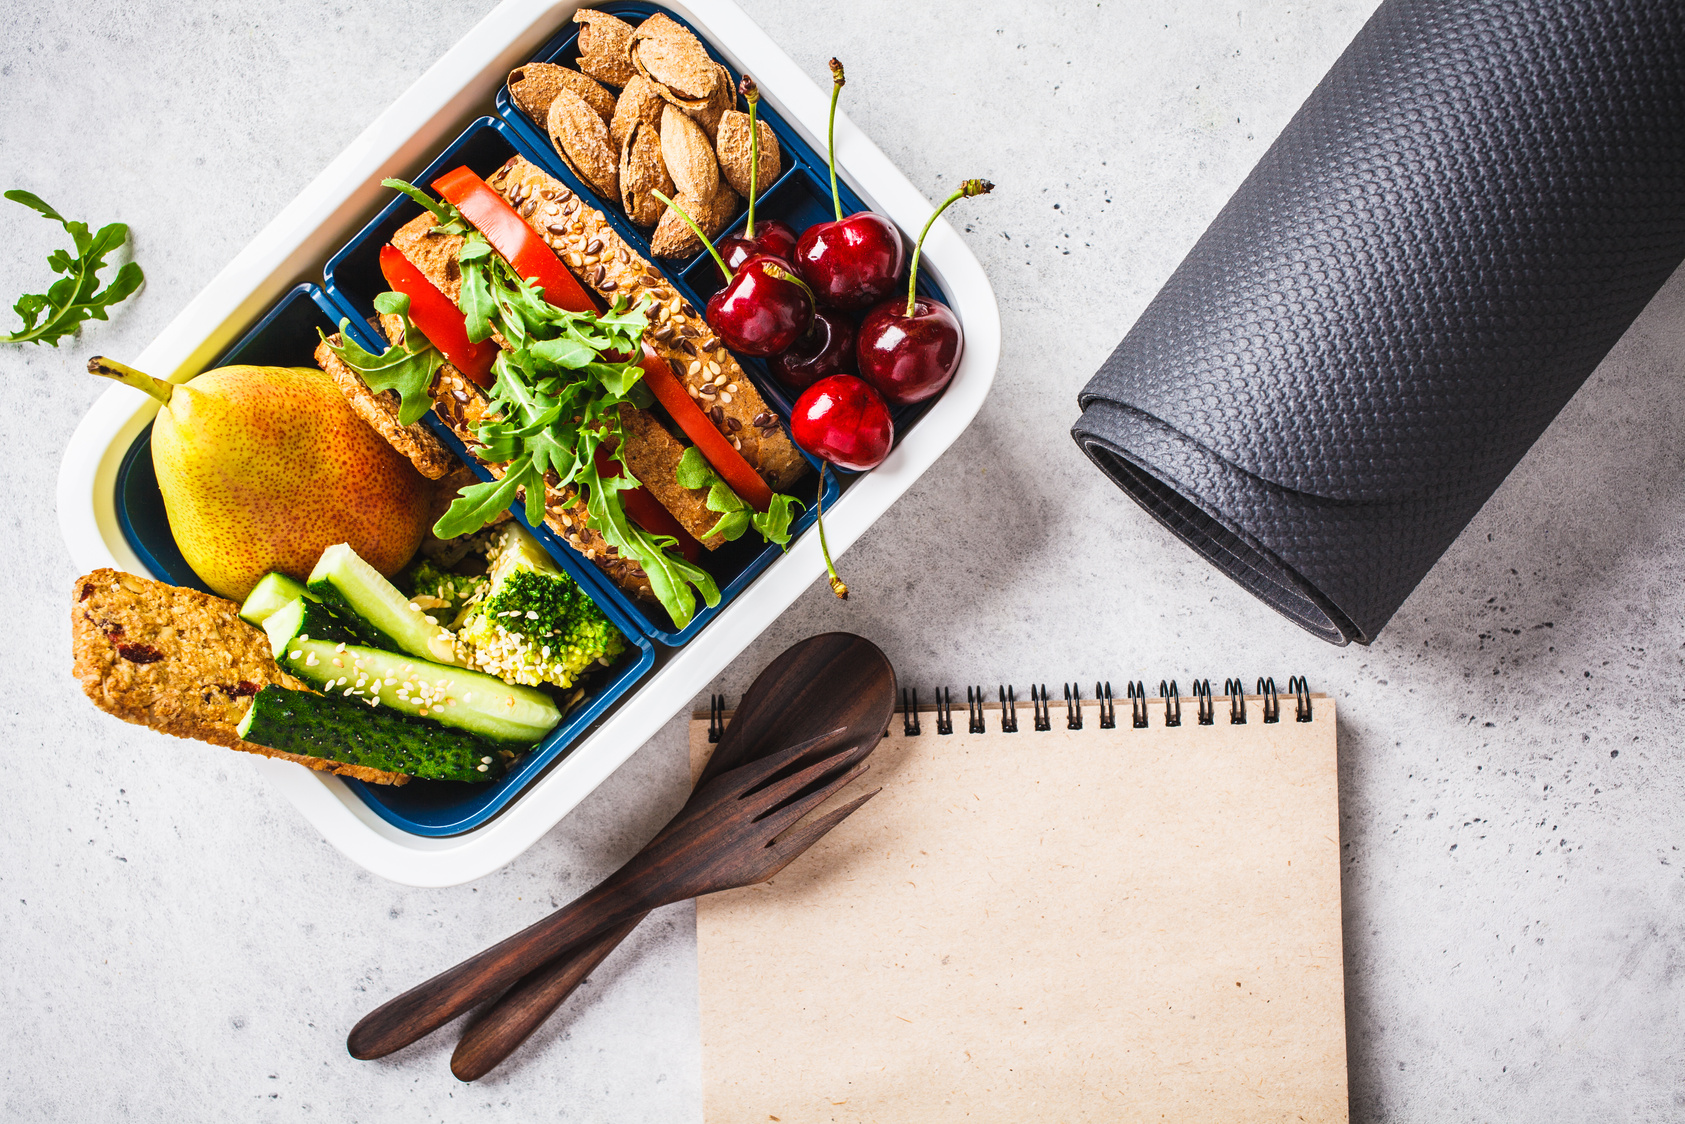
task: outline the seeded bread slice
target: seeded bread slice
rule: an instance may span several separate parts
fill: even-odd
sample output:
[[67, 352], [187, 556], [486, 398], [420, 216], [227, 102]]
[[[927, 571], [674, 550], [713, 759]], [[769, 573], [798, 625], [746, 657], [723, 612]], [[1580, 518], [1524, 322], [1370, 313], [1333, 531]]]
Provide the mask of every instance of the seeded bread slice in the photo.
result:
[[264, 632], [239, 619], [237, 603], [191, 589], [169, 585], [109, 568], [87, 574], [75, 581], [72, 610], [73, 669], [88, 697], [102, 710], [125, 721], [169, 734], [281, 759], [374, 783], [402, 785], [411, 778], [402, 774], [279, 751], [240, 740], [235, 728], [258, 691], [271, 684], [302, 691], [310, 687], [277, 667]]

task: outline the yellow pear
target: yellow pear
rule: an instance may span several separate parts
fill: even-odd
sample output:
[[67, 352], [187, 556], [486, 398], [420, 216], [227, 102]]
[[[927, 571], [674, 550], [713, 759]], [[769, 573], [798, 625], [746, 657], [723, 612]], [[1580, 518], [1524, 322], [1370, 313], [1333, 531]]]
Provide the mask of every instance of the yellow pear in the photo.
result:
[[427, 527], [431, 494], [426, 480], [374, 430], [354, 413], [330, 378], [315, 368], [235, 366], [210, 370], [182, 384], [168, 383], [99, 356], [89, 362], [90, 371], [146, 391], [164, 402], [154, 423], [151, 442], [154, 466], [174, 539], [187, 562], [214, 592], [240, 601], [266, 573], [275, 570], [304, 581], [326, 547], [343, 542], [388, 577], [410, 561]]

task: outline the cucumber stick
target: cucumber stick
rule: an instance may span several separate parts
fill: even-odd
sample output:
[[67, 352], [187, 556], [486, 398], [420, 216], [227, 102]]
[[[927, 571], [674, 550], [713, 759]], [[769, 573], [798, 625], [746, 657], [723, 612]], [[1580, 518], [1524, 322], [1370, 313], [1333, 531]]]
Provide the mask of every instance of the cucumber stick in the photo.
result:
[[412, 604], [402, 592], [344, 543], [327, 548], [307, 581], [308, 591], [343, 615], [350, 614], [364, 622], [372, 646], [404, 653], [437, 663], [456, 664], [458, 659], [450, 632]]
[[357, 618], [339, 616], [325, 605], [305, 597], [297, 597], [265, 617], [263, 627], [268, 631], [270, 619], [278, 621], [275, 627], [301, 639], [312, 639], [369, 646], [369, 638]]
[[406, 717], [391, 710], [338, 695], [321, 695], [268, 685], [258, 693], [236, 729], [242, 739], [280, 751], [400, 773], [423, 779], [481, 782], [498, 779], [505, 771], [508, 754], [492, 743], [464, 731], [445, 727], [424, 719]]
[[275, 659], [282, 667], [323, 692], [365, 701], [371, 698], [399, 713], [425, 718], [502, 743], [526, 747], [542, 739], [560, 720], [560, 710], [548, 695], [528, 687], [511, 685], [492, 675], [417, 659], [407, 654], [315, 637], [306, 630], [307, 604], [301, 600], [271, 615], [265, 624]]
[[272, 572], [263, 577], [244, 601], [239, 613], [240, 618], [256, 626], [261, 626], [269, 615], [301, 596], [313, 601], [318, 600], [303, 584], [284, 574]]

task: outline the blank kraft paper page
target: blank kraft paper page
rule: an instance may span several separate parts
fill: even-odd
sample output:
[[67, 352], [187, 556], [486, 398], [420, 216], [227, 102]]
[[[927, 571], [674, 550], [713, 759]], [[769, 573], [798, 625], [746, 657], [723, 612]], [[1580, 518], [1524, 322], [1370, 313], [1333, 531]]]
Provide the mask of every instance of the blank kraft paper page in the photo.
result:
[[[1056, 704], [1052, 730], [1036, 732], [1021, 709], [1019, 733], [999, 732], [1000, 711], [988, 711], [988, 733], [939, 735], [928, 712], [916, 737], [903, 734], [899, 717], [852, 791], [884, 790], [768, 884], [703, 897], [697, 904], [705, 1117], [709, 1121], [1346, 1121], [1347, 1115], [1334, 701], [1315, 696], [1312, 722], [1296, 722], [1290, 699], [1277, 723], [1263, 724], [1259, 699], [1249, 700], [1247, 724], [1232, 724], [1220, 698], [1213, 725], [1196, 725], [1190, 704], [1179, 727], [1166, 727], [1163, 703], [1150, 704], [1148, 728], [1134, 728], [1126, 710], [1115, 729], [1103, 729], [1091, 704], [1076, 731]], [[707, 722], [691, 723], [692, 765], [707, 758]]]

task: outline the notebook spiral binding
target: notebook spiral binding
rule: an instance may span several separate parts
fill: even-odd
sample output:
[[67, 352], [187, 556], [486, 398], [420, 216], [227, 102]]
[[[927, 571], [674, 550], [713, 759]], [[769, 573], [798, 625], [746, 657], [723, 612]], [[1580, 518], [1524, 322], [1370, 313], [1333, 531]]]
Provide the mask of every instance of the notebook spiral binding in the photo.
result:
[[[1281, 719], [1281, 699], [1273, 677], [1258, 678], [1253, 694], [1261, 700], [1263, 723], [1274, 724]], [[1216, 702], [1209, 679], [1195, 680], [1191, 690], [1197, 706], [1195, 720], [1200, 726], [1216, 723]], [[1030, 686], [1034, 731], [1052, 730], [1052, 696], [1045, 684]], [[1303, 723], [1313, 721], [1313, 704], [1307, 678], [1291, 676], [1286, 690], [1294, 697], [1294, 720]], [[1182, 726], [1181, 696], [1177, 680], [1161, 680], [1158, 693], [1165, 706], [1163, 726]], [[1227, 678], [1223, 689], [1229, 704], [1229, 724], [1247, 724], [1248, 716], [1244, 683], [1237, 678]], [[922, 735], [917, 688], [901, 689], [902, 733], [906, 736]], [[980, 686], [967, 686], [968, 731], [975, 734], [986, 733], [985, 690]], [[1128, 683], [1132, 728], [1149, 728], [1148, 696], [1142, 680]], [[997, 692], [1001, 710], [1000, 733], [1018, 733], [1015, 687], [999, 684]], [[935, 692], [935, 725], [938, 736], [954, 733], [951, 689], [944, 687]], [[1080, 683], [1063, 684], [1067, 730], [1084, 728]], [[727, 724], [726, 696], [714, 693], [710, 697], [708, 742], [719, 743]], [[1116, 728], [1111, 682], [1096, 683], [1095, 697], [1099, 705], [1099, 728]]]
[[[1200, 726], [1217, 725], [1217, 698], [1227, 698], [1229, 724], [1248, 723], [1247, 695], [1242, 679], [1227, 678], [1223, 697], [1214, 694], [1210, 679], [1195, 680], [1191, 688], [1196, 707], [1193, 719]], [[1263, 723], [1274, 724], [1281, 720], [1281, 697], [1273, 677], [1258, 678], [1253, 696], [1261, 703]], [[1183, 724], [1180, 687], [1176, 680], [1160, 680], [1157, 698], [1164, 703], [1163, 726], [1176, 728]], [[1053, 730], [1053, 697], [1046, 684], [1032, 684], [1033, 730]], [[1148, 728], [1151, 724], [1145, 681], [1137, 680], [1127, 684], [1132, 729]], [[1294, 721], [1313, 722], [1313, 702], [1306, 677], [1291, 676], [1286, 690], [1294, 699]], [[981, 685], [967, 686], [968, 732], [987, 733], [985, 705], [988, 696]], [[999, 733], [1019, 732], [1014, 685], [997, 686], [1000, 713]], [[1081, 730], [1084, 726], [1080, 683], [1064, 683], [1065, 729]], [[915, 737], [921, 733], [917, 689], [902, 689], [902, 734]], [[1111, 682], [1096, 682], [1095, 698], [1099, 705], [1099, 727], [1106, 730], [1117, 727]], [[953, 734], [951, 690], [943, 687], [935, 692], [936, 734]], [[718, 739], [711, 710], [710, 741]], [[719, 702], [723, 712], [723, 696], [714, 696]]]

